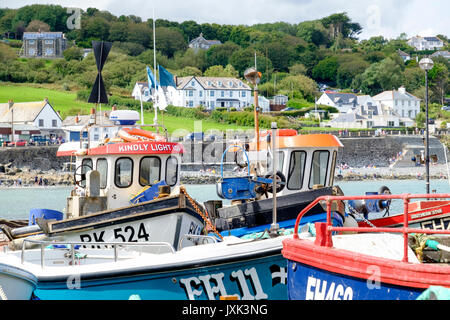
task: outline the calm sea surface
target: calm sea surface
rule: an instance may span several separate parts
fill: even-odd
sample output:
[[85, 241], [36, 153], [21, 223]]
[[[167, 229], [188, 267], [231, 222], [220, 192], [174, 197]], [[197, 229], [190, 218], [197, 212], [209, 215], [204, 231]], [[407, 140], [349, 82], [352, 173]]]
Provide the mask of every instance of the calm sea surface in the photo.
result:
[[[37, 208], [42, 208], [63, 211], [66, 204], [66, 198], [69, 194], [72, 187], [35, 187], [31, 188], [6, 188], [0, 189], [0, 218], [9, 219], [28, 219], [30, 209]], [[377, 192], [381, 186], [387, 186], [393, 194], [410, 193], [421, 194], [425, 193], [425, 182], [422, 180], [375, 180], [373, 181], [345, 181], [335, 183], [340, 186], [345, 195], [361, 195], [367, 192]], [[216, 195], [216, 185], [186, 185], [187, 190], [191, 196], [201, 203], [207, 200], [217, 200], [221, 199]], [[450, 193], [450, 186], [448, 180], [433, 180], [430, 182], [431, 190], [435, 189], [437, 193]], [[400, 200], [393, 202], [391, 206], [391, 213], [397, 212], [401, 212], [402, 204]]]

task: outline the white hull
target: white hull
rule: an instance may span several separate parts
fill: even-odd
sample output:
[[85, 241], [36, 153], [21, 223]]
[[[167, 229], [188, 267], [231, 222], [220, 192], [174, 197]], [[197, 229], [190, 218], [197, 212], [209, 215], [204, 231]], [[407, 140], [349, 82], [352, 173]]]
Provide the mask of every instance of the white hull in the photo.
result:
[[0, 300], [28, 300], [30, 297], [36, 286], [36, 281], [34, 277], [30, 274], [14, 267], [4, 265], [0, 263]]

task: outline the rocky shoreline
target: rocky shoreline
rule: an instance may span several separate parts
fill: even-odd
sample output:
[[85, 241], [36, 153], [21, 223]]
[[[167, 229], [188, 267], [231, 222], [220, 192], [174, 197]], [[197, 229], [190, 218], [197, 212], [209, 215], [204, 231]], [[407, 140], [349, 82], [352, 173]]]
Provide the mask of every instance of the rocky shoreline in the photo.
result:
[[[53, 169], [46, 171], [27, 168], [17, 168], [10, 166], [5, 166], [3, 172], [0, 172], [0, 187], [30, 187], [43, 185], [44, 186], [69, 186], [73, 185], [73, 173], [69, 172], [64, 172]], [[336, 168], [335, 175], [335, 181], [358, 181], [378, 179], [387, 180], [391, 179], [400, 180], [425, 180], [425, 166], [418, 167], [406, 167], [398, 168], [384, 167], [340, 168]], [[181, 174], [181, 184], [215, 184], [220, 178], [220, 174], [214, 171], [206, 171], [202, 172], [196, 171], [183, 171]], [[447, 165], [439, 165], [432, 165], [430, 168], [430, 179], [448, 179]], [[41, 184], [38, 182], [42, 180]]]

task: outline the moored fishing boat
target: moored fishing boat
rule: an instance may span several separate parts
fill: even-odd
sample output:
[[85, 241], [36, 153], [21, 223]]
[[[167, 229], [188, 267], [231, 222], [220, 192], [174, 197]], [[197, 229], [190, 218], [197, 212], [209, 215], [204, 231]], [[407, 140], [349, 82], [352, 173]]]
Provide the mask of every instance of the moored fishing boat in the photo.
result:
[[[283, 241], [283, 255], [288, 261], [288, 289], [289, 299], [300, 300], [318, 299], [389, 300], [415, 299], [425, 290], [431, 286], [450, 287], [450, 270], [449, 259], [450, 230], [438, 230], [410, 228], [408, 222], [408, 203], [410, 199], [423, 198], [450, 198], [450, 194], [405, 195], [378, 195], [355, 197], [324, 197], [317, 199], [329, 202], [338, 198], [342, 200], [371, 200], [402, 199], [405, 203], [402, 228], [360, 227], [333, 227], [329, 222], [316, 224], [312, 232], [297, 233], [299, 223], [306, 210], [299, 214], [293, 237]], [[333, 235], [332, 232], [351, 232], [355, 234]], [[432, 254], [435, 250], [439, 251], [438, 255]]]

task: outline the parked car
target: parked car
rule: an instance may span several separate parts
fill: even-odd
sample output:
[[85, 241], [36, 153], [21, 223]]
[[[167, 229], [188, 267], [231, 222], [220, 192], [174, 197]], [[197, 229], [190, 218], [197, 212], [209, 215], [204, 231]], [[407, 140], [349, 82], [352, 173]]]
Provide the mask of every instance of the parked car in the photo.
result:
[[444, 106], [440, 109], [447, 111], [450, 111], [450, 106]]
[[29, 143], [32, 145], [45, 145], [47, 142], [50, 143], [50, 141], [47, 137], [43, 136], [35, 135], [31, 135]]
[[189, 134], [184, 137], [184, 141], [202, 141], [204, 137], [204, 133], [202, 132], [194, 132]]
[[286, 108], [285, 108], [281, 110], [282, 112], [287, 111], [292, 111], [296, 110], [296, 109], [292, 107], [288, 107]]
[[6, 145], [9, 147], [18, 146], [25, 146], [27, 143], [27, 141], [22, 139], [18, 139], [20, 140], [10, 142]]

